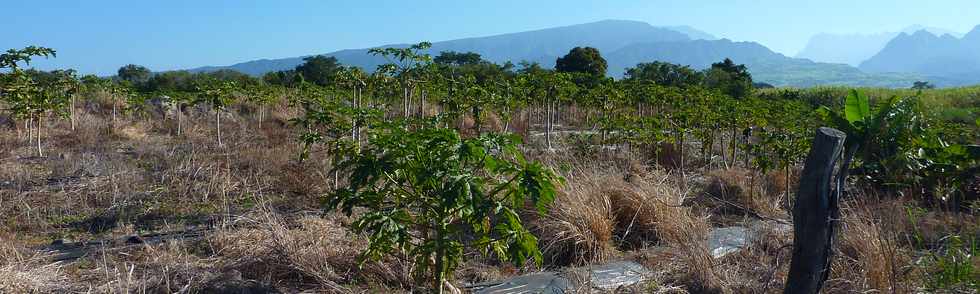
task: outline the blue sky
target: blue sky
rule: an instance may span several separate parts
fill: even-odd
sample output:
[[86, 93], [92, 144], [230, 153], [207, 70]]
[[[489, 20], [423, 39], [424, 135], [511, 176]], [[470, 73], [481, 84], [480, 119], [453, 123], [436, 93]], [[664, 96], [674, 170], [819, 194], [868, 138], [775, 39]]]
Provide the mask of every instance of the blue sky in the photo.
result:
[[190, 68], [207, 65], [226, 65], [255, 59], [289, 57], [393, 43], [432, 41], [506, 33], [611, 19], [640, 20], [656, 25], [689, 25], [718, 36], [740, 41], [756, 41], [786, 55], [795, 55], [812, 35], [821, 32], [846, 33], [869, 33], [899, 30], [913, 23], [965, 32], [980, 24], [980, 4], [974, 0], [938, 0], [934, 1], [876, 0], [779, 1], [775, 0], [622, 0], [588, 1], [501, 0], [491, 1], [454, 0], [294, 1], [224, 0], [112, 1], [85, 0], [39, 1], [5, 0], [3, 7], [17, 13], [4, 13], [0, 18], [3, 34], [0, 38], [0, 49], [20, 48], [31, 44], [55, 48], [59, 53], [57, 59], [38, 61], [33, 64], [42, 69], [71, 67], [85, 73], [111, 74], [122, 65], [132, 63], [144, 65], [155, 71]]

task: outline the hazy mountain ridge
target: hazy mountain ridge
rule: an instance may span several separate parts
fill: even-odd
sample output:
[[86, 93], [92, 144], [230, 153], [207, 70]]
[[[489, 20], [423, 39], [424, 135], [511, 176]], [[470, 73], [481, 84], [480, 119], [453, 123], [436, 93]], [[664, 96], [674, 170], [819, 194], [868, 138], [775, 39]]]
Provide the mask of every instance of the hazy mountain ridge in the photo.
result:
[[817, 62], [838, 63], [848, 64], [854, 66], [859, 66], [861, 62], [866, 61], [886, 47], [887, 43], [903, 32], [911, 34], [923, 30], [938, 36], [946, 34], [956, 37], [962, 37], [963, 34], [946, 29], [917, 25], [913, 25], [896, 32], [887, 32], [864, 34], [845, 34], [819, 33], [810, 38], [807, 44], [795, 57], [809, 59]]
[[690, 39], [695, 40], [718, 40], [719, 38], [709, 33], [702, 31], [690, 26], [686, 26], [682, 25], [683, 26], [671, 26], [661, 27], [663, 28], [683, 33], [687, 35]]
[[881, 51], [871, 58], [861, 63], [859, 68], [867, 72], [883, 73], [888, 72], [916, 72], [940, 81], [940, 83], [959, 84], [976, 83], [980, 82], [980, 27], [979, 25], [961, 38], [946, 34], [939, 36], [923, 30], [912, 34], [904, 33], [900, 34], [890, 41]]
[[[866, 74], [851, 66], [840, 64], [817, 63], [804, 59], [791, 58], [774, 52], [762, 45], [754, 42], [735, 42], [725, 39], [707, 39], [714, 37], [692, 28], [666, 27], [656, 27], [643, 22], [614, 20], [516, 33], [436, 42], [427, 53], [437, 54], [441, 51], [471, 51], [479, 53], [486, 59], [498, 63], [509, 61], [516, 63], [523, 60], [540, 63], [544, 67], [552, 67], [556, 59], [575, 46], [590, 46], [599, 49], [609, 62], [609, 76], [622, 77], [625, 68], [634, 66], [640, 62], [664, 61], [688, 65], [700, 69], [727, 58], [748, 65], [756, 80], [780, 86], [805, 86], [839, 84], [895, 87], [906, 87], [916, 80], [909, 75], [878, 75]], [[203, 67], [192, 71], [210, 71], [222, 69], [232, 69], [253, 75], [259, 75], [272, 71], [290, 69], [302, 63], [303, 57], [251, 61], [224, 67]], [[342, 63], [372, 70], [387, 61], [379, 57], [368, 55], [368, 49], [350, 49], [324, 54], [335, 57]], [[408, 44], [394, 44], [377, 47], [404, 47]]]

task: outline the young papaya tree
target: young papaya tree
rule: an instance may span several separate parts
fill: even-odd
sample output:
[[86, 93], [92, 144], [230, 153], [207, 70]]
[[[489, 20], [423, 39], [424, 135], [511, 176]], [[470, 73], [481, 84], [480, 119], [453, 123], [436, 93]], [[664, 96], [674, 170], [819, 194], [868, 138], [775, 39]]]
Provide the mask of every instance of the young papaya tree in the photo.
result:
[[479, 248], [483, 253], [520, 266], [530, 259], [539, 264], [542, 258], [535, 237], [523, 226], [519, 212], [530, 202], [542, 214], [554, 199], [557, 185], [563, 180], [540, 163], [526, 161], [517, 150], [514, 137], [490, 134], [464, 139], [453, 129], [439, 127], [438, 119], [412, 122], [428, 124], [424, 126], [405, 127], [403, 121], [388, 123], [369, 129], [369, 143], [359, 151], [348, 143], [334, 150], [337, 157], [336, 169], [350, 175], [349, 186], [336, 191], [328, 197], [327, 208], [340, 210], [351, 216], [355, 207], [367, 208], [367, 212], [359, 215], [353, 225], [355, 231], [368, 234], [369, 245], [361, 258], [377, 260], [389, 254], [405, 253], [414, 258], [416, 266], [414, 275], [420, 285], [429, 285], [431, 291], [442, 293], [452, 279], [453, 271], [464, 261], [464, 248]]
[[[422, 52], [432, 47], [430, 42], [422, 42], [406, 48], [377, 48], [367, 51], [374, 56], [380, 56], [385, 59], [387, 63], [379, 65], [376, 72], [395, 78], [402, 87], [403, 92], [402, 101], [402, 112], [404, 117], [409, 117], [414, 115], [412, 104], [419, 85], [427, 80], [428, 73], [431, 69], [432, 65], [432, 59], [430, 55]], [[423, 97], [420, 93], [419, 97]]]
[[277, 102], [285, 91], [285, 89], [278, 85], [264, 84], [255, 84], [253, 85], [247, 85], [245, 90], [248, 102], [254, 104], [257, 109], [255, 110], [257, 127], [261, 129], [262, 123], [265, 119], [265, 115], [267, 111], [267, 107]]
[[43, 47], [30, 46], [23, 49], [11, 49], [0, 55], [0, 69], [10, 69], [9, 73], [0, 76], [0, 95], [9, 107], [11, 112], [15, 118], [27, 120], [28, 141], [32, 140], [31, 130], [36, 131], [37, 157], [43, 157], [43, 153], [41, 140], [42, 120], [48, 113], [53, 112], [60, 115], [65, 108], [65, 100], [56, 85], [41, 85], [28, 73], [20, 68], [20, 64], [29, 65], [33, 57], [52, 57], [56, 56], [55, 50]]
[[53, 87], [62, 93], [65, 97], [67, 105], [66, 107], [70, 121], [71, 130], [75, 132], [76, 126], [75, 112], [76, 102], [76, 97], [81, 88], [81, 83], [77, 76], [76, 71], [72, 69], [66, 70], [56, 70], [52, 72], [56, 77]]
[[215, 114], [216, 139], [218, 147], [222, 147], [220, 118], [228, 106], [235, 102], [235, 92], [237, 88], [237, 84], [232, 81], [211, 80], [211, 81], [200, 83], [197, 88], [199, 102], [206, 103], [211, 106]]
[[15, 118], [25, 118], [33, 124], [28, 131], [29, 133], [33, 129], [35, 133], [37, 156], [43, 157], [42, 141], [41, 141], [44, 118], [50, 114], [54, 114], [61, 117], [68, 117], [68, 112], [69, 98], [57, 84], [51, 85], [43, 85], [39, 84], [26, 75], [13, 76], [13, 81], [3, 87], [7, 102], [11, 107], [11, 111]]
[[160, 96], [165, 97], [166, 101], [163, 101], [173, 107], [173, 119], [176, 120], [176, 128], [174, 131], [174, 136], [179, 136], [182, 134], [183, 116], [183, 107], [193, 106], [196, 101], [192, 95], [188, 93], [174, 90], [160, 92]]

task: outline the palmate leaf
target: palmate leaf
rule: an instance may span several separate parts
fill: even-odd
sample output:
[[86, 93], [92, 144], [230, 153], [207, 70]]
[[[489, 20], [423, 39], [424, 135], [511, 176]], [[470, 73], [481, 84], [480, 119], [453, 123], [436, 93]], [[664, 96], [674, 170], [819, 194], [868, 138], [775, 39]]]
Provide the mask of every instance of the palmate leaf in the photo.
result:
[[520, 183], [521, 190], [530, 197], [534, 205], [541, 214], [545, 213], [549, 204], [555, 200], [556, 192], [555, 183], [560, 183], [561, 179], [553, 174], [551, 171], [545, 168], [538, 163], [528, 163], [522, 172]]
[[845, 105], [844, 109], [845, 117], [852, 124], [863, 121], [871, 115], [869, 98], [859, 91], [852, 89], [849, 93], [845, 100]]

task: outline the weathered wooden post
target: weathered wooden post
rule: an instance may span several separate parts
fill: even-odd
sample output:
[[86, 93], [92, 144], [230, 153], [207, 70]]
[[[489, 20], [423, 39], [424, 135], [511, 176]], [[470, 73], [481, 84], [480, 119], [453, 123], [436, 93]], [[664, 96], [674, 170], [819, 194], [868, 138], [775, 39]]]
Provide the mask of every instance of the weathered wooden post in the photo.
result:
[[829, 274], [835, 227], [839, 213], [838, 199], [841, 191], [831, 188], [835, 167], [841, 155], [846, 135], [839, 130], [823, 127], [818, 129], [812, 143], [811, 149], [806, 159], [793, 212], [794, 235], [793, 252], [789, 275], [783, 293], [818, 293]]

